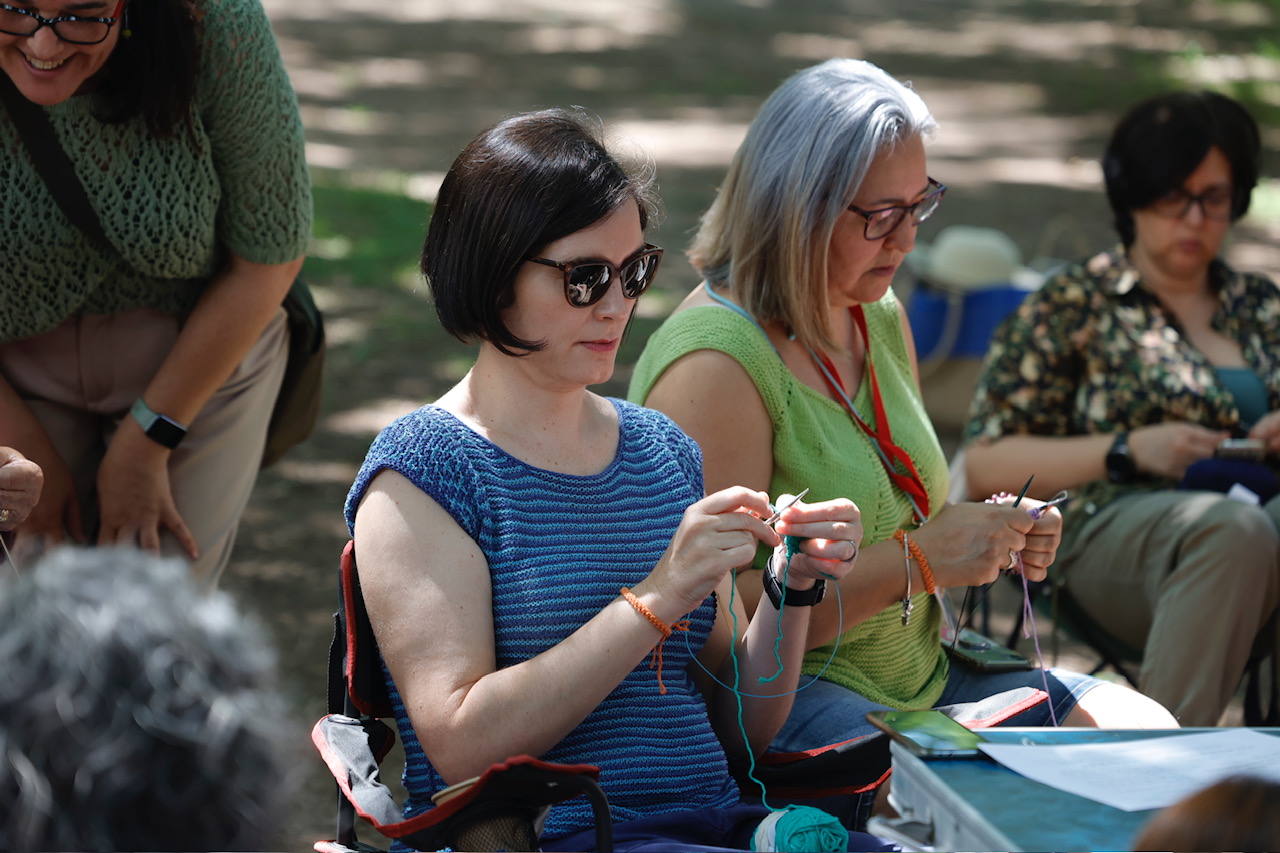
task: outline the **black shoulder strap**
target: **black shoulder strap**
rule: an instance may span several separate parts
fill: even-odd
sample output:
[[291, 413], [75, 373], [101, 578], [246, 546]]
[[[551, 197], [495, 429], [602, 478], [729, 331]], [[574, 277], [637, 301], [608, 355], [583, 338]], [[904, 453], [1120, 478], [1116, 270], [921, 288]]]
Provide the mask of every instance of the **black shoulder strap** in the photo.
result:
[[28, 100], [16, 87], [7, 74], [0, 72], [0, 98], [4, 103], [38, 173], [46, 184], [53, 198], [71, 222], [100, 247], [115, 254], [116, 250], [109, 241], [68, 156], [59, 143], [51, 123], [42, 108]]

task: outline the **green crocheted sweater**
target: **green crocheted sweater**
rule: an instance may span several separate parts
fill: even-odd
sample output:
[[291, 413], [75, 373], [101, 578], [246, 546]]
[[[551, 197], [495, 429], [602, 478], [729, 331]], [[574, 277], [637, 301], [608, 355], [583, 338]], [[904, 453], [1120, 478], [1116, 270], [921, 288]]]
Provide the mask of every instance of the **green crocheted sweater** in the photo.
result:
[[[668, 318], [649, 340], [631, 378], [629, 397], [641, 402], [667, 367], [684, 355], [700, 349], [718, 350], [737, 360], [752, 379], [772, 420], [774, 464], [769, 494], [794, 493], [810, 486], [809, 501], [848, 497], [860, 507], [867, 546], [889, 538], [896, 529], [911, 526], [911, 509], [904, 495], [892, 485], [871, 444], [842, 406], [795, 379], [758, 326], [725, 306], [714, 305], [689, 308]], [[848, 626], [824, 678], [884, 705], [900, 708], [930, 708], [940, 696], [950, 670], [938, 638], [938, 606], [932, 597], [919, 592], [910, 624], [902, 627], [900, 606], [894, 605], [855, 626]], [[872, 358], [895, 441], [910, 454], [923, 479], [933, 507], [941, 507], [947, 492], [946, 461], [917, 390], [901, 329], [899, 305], [891, 290], [881, 301], [864, 307], [872, 344]], [[868, 423], [875, 423], [869, 381], [863, 381], [853, 402]], [[819, 673], [832, 650], [829, 646], [808, 652], [804, 664], [805, 674]], [[766, 556], [762, 550], [755, 567], [761, 568]]]
[[118, 255], [101, 251], [64, 216], [35, 169], [7, 112], [0, 107], [0, 220], [6, 233], [0, 243], [0, 341], [23, 339], [51, 329], [76, 313], [103, 314], [144, 306], [183, 315], [191, 309], [228, 250], [255, 263], [282, 263], [304, 254], [310, 233], [311, 199], [299, 110], [260, 0], [203, 0], [205, 37], [192, 119], [194, 142], [184, 131], [166, 140], [151, 136], [140, 118], [112, 125], [93, 117], [93, 95], [78, 95], [45, 110]]

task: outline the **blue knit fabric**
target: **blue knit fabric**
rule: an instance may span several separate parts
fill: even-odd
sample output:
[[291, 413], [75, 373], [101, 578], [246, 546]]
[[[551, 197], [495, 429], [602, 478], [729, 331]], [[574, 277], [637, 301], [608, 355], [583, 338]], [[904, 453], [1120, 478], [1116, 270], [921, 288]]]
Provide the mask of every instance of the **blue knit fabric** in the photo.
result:
[[[562, 641], [618, 596], [619, 588], [641, 582], [665, 551], [686, 507], [702, 496], [701, 454], [696, 444], [662, 414], [614, 399], [620, 422], [619, 446], [614, 461], [599, 475], [573, 476], [535, 468], [507, 454], [444, 410], [429, 405], [390, 424], [375, 440], [349, 494], [345, 509], [349, 527], [370, 480], [385, 468], [399, 472], [437, 502], [481, 548], [490, 566], [497, 665], [505, 668], [535, 656]], [[646, 657], [580, 725], [541, 758], [552, 762], [597, 764], [615, 821], [694, 808], [730, 806], [740, 799], [701, 695], [689, 676], [689, 647], [679, 633], [665, 644], [664, 682], [669, 691], [662, 696]], [[404, 783], [411, 796], [405, 812], [407, 818], [430, 808], [430, 796], [445, 785], [426, 758], [393, 683], [388, 681], [407, 758]], [[556, 838], [591, 826], [590, 806], [581, 797], [551, 809], [543, 837]], [[692, 613], [689, 644], [696, 653], [704, 643], [715, 617], [714, 598], [709, 598]], [[500, 716], [491, 725], [505, 725]]]

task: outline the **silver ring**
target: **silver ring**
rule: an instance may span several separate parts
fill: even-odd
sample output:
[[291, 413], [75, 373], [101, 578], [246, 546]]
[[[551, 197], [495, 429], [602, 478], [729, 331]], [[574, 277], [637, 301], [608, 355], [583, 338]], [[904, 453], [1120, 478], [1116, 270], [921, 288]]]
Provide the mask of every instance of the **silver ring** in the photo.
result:
[[854, 551], [848, 560], [849, 562], [857, 559], [860, 549], [860, 543], [855, 540], [848, 540]]
[[12, 509], [5, 508], [0, 510], [0, 524], [6, 524], [12, 519]]

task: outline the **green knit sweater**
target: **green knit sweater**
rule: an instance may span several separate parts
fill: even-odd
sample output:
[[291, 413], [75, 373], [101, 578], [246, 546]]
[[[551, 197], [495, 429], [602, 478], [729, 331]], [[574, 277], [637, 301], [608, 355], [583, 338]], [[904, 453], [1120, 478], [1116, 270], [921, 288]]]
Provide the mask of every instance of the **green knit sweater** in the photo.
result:
[[[870, 442], [842, 406], [795, 379], [758, 326], [726, 307], [715, 305], [690, 308], [673, 315], [651, 336], [631, 378], [629, 397], [641, 402], [667, 367], [689, 352], [708, 348], [722, 352], [738, 361], [754, 382], [772, 421], [774, 464], [769, 494], [794, 493], [810, 486], [809, 500], [820, 501], [840, 497], [851, 498], [860, 508], [867, 546], [889, 538], [896, 529], [911, 526], [911, 509], [904, 495], [892, 485]], [[854, 626], [848, 626], [824, 678], [884, 705], [901, 708], [931, 707], [943, 692], [949, 665], [938, 639], [939, 611], [932, 597], [919, 592], [910, 624], [902, 627], [897, 604]], [[871, 354], [895, 441], [910, 454], [923, 479], [933, 507], [941, 507], [947, 491], [947, 464], [917, 391], [901, 329], [899, 305], [892, 291], [877, 303], [864, 306], [872, 347]], [[869, 381], [864, 380], [853, 401], [865, 419], [875, 423]], [[832, 651], [829, 646], [807, 653], [804, 673], [817, 674]], [[756, 567], [762, 567], [765, 554], [760, 554]]]
[[93, 95], [79, 95], [45, 109], [118, 255], [102, 252], [65, 217], [34, 168], [6, 110], [0, 109], [0, 219], [6, 235], [0, 242], [0, 341], [26, 338], [51, 329], [76, 313], [110, 313], [144, 306], [181, 315], [189, 311], [229, 250], [254, 263], [282, 263], [302, 255], [310, 233], [311, 202], [299, 110], [260, 0], [203, 0], [205, 37], [192, 119], [195, 143], [184, 131], [163, 140], [151, 136], [140, 118], [109, 125], [93, 117]]

